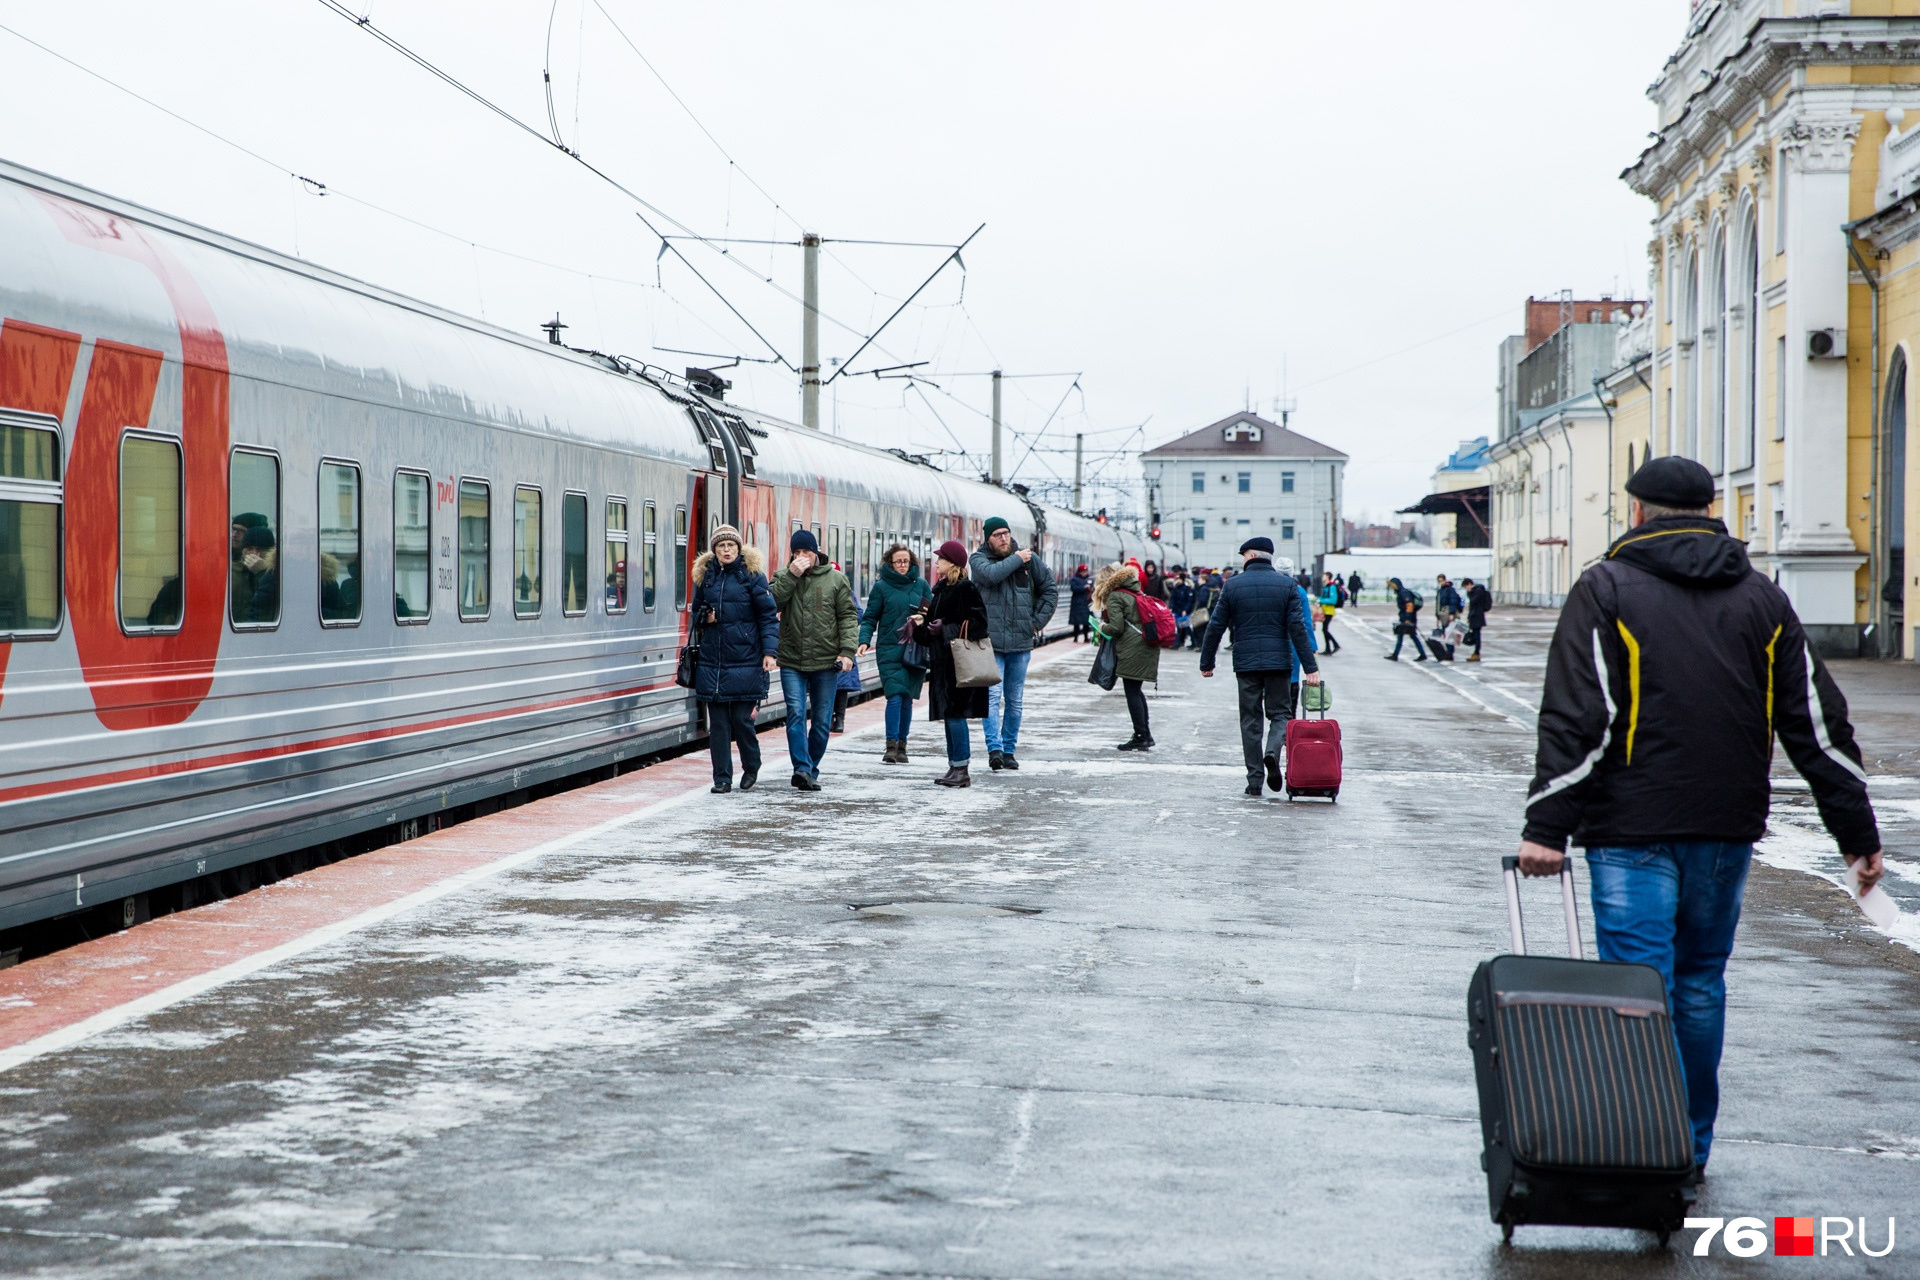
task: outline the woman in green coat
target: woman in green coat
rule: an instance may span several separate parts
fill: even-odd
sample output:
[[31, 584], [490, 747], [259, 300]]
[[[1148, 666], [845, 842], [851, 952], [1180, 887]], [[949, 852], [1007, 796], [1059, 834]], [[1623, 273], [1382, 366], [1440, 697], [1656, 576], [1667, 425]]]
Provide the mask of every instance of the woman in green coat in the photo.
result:
[[872, 586], [859, 631], [860, 654], [875, 652], [886, 699], [886, 763], [908, 763], [907, 744], [914, 702], [920, 697], [926, 670], [906, 667], [901, 660], [903, 644], [899, 636], [902, 626], [911, 617], [924, 613], [932, 596], [913, 551], [897, 543], [885, 552], [878, 580]]
[[1114, 565], [1104, 569], [1094, 589], [1093, 606], [1103, 637], [1115, 646], [1116, 674], [1122, 682], [1134, 736], [1117, 747], [1123, 751], [1146, 751], [1155, 744], [1149, 729], [1148, 708], [1142, 684], [1157, 680], [1160, 651], [1145, 640], [1136, 598], [1140, 585], [1139, 571], [1131, 565]]

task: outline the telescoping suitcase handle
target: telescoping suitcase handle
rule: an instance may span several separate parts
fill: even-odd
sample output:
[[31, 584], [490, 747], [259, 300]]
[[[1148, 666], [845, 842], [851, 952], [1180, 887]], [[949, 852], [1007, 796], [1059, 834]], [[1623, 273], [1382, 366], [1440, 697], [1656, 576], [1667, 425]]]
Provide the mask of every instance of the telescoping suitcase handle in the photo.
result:
[[[1526, 944], [1519, 891], [1519, 858], [1515, 855], [1506, 855], [1502, 861], [1513, 953], [1519, 955], [1528, 955]], [[1571, 859], [1564, 856], [1559, 877], [1569, 955], [1575, 959], [1584, 959]]]

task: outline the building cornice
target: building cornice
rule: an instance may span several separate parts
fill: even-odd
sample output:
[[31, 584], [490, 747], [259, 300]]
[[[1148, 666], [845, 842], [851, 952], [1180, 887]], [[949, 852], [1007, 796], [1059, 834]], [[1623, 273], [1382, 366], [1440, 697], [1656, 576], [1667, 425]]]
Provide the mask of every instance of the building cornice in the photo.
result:
[[1813, 66], [1858, 64], [1920, 66], [1920, 16], [1868, 17], [1839, 16], [1757, 19], [1743, 39], [1717, 66], [1679, 114], [1620, 176], [1636, 193], [1656, 199], [1671, 190], [1688, 171], [1735, 143], [1734, 132], [1757, 99], [1761, 105], [1793, 71]]

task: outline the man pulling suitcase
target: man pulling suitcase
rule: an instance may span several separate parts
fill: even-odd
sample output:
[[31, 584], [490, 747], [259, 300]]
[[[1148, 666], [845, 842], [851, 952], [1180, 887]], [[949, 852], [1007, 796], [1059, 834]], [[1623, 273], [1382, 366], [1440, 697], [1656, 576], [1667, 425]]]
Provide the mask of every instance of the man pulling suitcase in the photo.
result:
[[1703, 1171], [1711, 1152], [1725, 1016], [1724, 970], [1731, 951], [1754, 841], [1765, 832], [1773, 738], [1810, 785], [1821, 816], [1865, 891], [1882, 877], [1881, 844], [1844, 698], [1813, 650], [1785, 593], [1750, 566], [1745, 548], [1706, 512], [1714, 494], [1711, 473], [1692, 460], [1669, 456], [1647, 462], [1625, 484], [1631, 503], [1630, 530], [1577, 581], [1557, 622], [1541, 705], [1536, 765], [1517, 868], [1528, 876], [1558, 875], [1570, 840], [1586, 849], [1600, 959], [1649, 965], [1664, 979], [1685, 1087], [1694, 1163]]

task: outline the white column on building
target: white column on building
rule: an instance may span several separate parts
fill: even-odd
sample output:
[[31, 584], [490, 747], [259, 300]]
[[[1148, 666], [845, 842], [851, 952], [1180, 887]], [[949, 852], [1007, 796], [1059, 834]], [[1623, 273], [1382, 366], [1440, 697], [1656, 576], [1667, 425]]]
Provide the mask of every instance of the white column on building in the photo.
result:
[[1865, 558], [1856, 552], [1847, 519], [1847, 360], [1808, 360], [1805, 347], [1810, 330], [1847, 328], [1849, 263], [1841, 226], [1848, 220], [1851, 157], [1860, 122], [1853, 114], [1804, 115], [1785, 130], [1782, 147], [1786, 163], [1787, 251], [1792, 282], [1786, 301], [1787, 370], [1787, 428], [1784, 449], [1784, 525], [1778, 557], [1780, 580], [1803, 622], [1818, 629], [1851, 627], [1855, 621], [1854, 570]]

